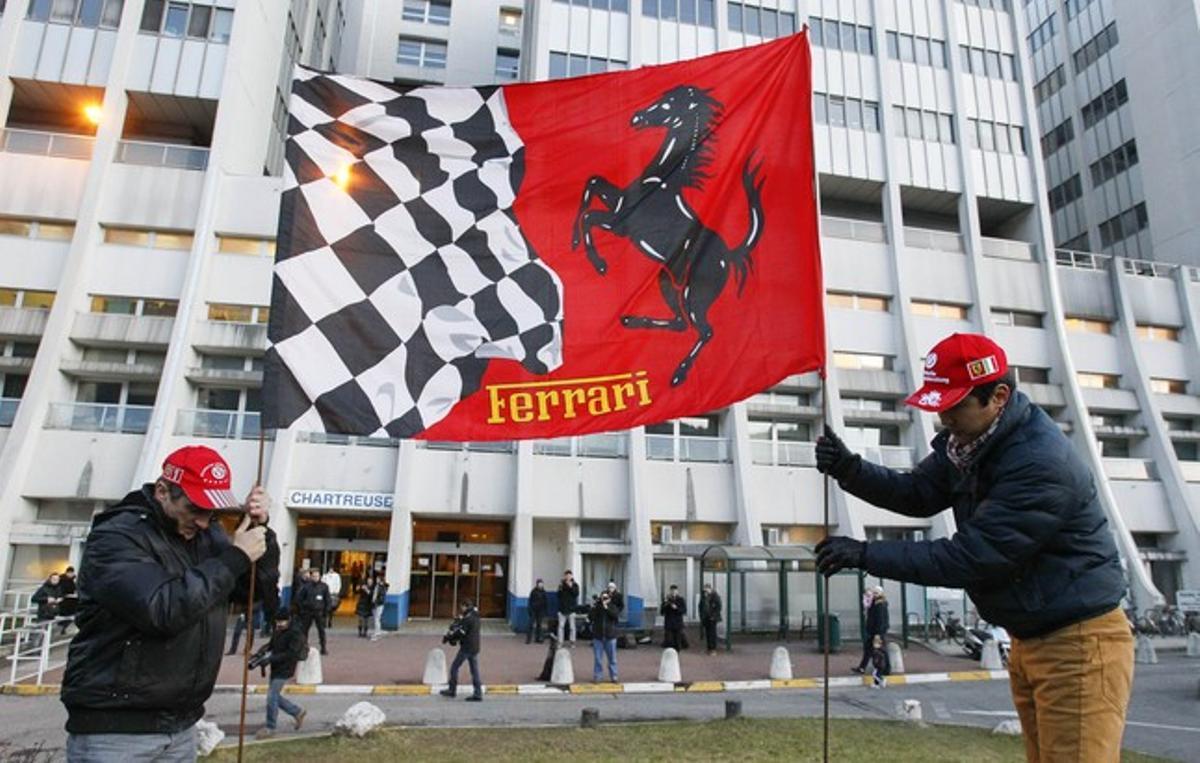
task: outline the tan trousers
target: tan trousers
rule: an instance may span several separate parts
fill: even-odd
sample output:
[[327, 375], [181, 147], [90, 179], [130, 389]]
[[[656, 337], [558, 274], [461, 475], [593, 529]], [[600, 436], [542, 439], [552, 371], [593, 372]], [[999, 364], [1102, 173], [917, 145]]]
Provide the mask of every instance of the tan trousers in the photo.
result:
[[1009, 669], [1012, 695], [1022, 725], [1027, 759], [1030, 763], [1102, 763], [1119, 760], [1126, 711], [1132, 688], [1134, 648], [1129, 622], [1118, 607], [1110, 612], [1058, 630], [1043, 637], [1013, 640]]

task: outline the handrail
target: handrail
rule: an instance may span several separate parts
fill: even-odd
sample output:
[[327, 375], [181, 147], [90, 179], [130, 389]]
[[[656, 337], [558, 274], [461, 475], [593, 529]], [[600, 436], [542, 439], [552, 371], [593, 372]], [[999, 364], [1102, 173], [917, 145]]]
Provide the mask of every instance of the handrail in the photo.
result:
[[147, 166], [157, 166], [188, 170], [196, 170], [201, 171], [207, 168], [210, 148], [134, 140], [122, 140], [118, 142], [115, 162], [120, 163]]
[[257, 439], [261, 430], [261, 413], [246, 411], [234, 411], [207, 409], [182, 409], [178, 411], [175, 434], [226, 439]]
[[[51, 660], [51, 654], [54, 649], [70, 643], [71, 639], [65, 637], [65, 626], [63, 630], [64, 636], [57, 641], [53, 640], [55, 626], [72, 623], [74, 617], [57, 617], [50, 620], [16, 630], [12, 654], [8, 656], [11, 665], [9, 685], [14, 685], [34, 677], [36, 685], [42, 685], [45, 673], [58, 669], [66, 664], [66, 652], [62, 652], [59, 659]], [[32, 672], [19, 674], [21, 663], [35, 662]]]
[[14, 153], [73, 159], [90, 160], [95, 142], [94, 137], [64, 133], [13, 128], [0, 129], [0, 151]]
[[87, 403], [50, 403], [44, 428], [58, 430], [128, 433], [145, 435], [154, 406]]

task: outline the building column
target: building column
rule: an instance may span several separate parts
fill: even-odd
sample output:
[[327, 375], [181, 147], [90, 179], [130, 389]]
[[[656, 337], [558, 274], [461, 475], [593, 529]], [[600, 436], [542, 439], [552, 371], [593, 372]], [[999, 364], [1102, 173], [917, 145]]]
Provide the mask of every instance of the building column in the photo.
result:
[[639, 628], [653, 625], [657, 616], [659, 599], [654, 572], [652, 540], [650, 530], [650, 511], [645, 498], [644, 471], [646, 460], [646, 444], [644, 427], [639, 426], [629, 431], [629, 517], [628, 530], [629, 562], [626, 576], [625, 615], [631, 627]]
[[289, 429], [277, 430], [263, 485], [271, 500], [269, 526], [274, 530], [280, 549], [280, 567], [279, 572], [280, 600], [285, 606], [290, 600], [296, 553], [297, 522], [295, 513], [288, 508], [287, 496], [297, 439], [296, 431]]
[[413, 552], [411, 487], [415, 477], [416, 442], [412, 440], [401, 440], [399, 444], [391, 521], [389, 529], [387, 579], [389, 586], [382, 622], [386, 629], [395, 630], [408, 619], [410, 595], [411, 563]]
[[533, 481], [533, 441], [525, 440], [517, 442], [515, 501], [516, 512], [512, 520], [508, 566], [508, 622], [515, 631], [522, 632], [529, 627], [528, 610], [528, 592], [533, 588], [533, 524], [532, 503]]
[[761, 524], [755, 510], [756, 505], [752, 481], [752, 466], [753, 462], [752, 445], [749, 434], [748, 416], [745, 402], [739, 402], [729, 408], [725, 417], [725, 422], [730, 433], [732, 466], [734, 475], [735, 501], [735, 509], [738, 520], [733, 541], [736, 545], [749, 546], [763, 545]]
[[10, 75], [12, 64], [15, 58], [20, 29], [27, 14], [28, 0], [9, 0], [4, 14], [0, 18], [0, 113], [3, 117], [0, 121], [0, 128], [6, 123], [13, 93], [12, 79]]

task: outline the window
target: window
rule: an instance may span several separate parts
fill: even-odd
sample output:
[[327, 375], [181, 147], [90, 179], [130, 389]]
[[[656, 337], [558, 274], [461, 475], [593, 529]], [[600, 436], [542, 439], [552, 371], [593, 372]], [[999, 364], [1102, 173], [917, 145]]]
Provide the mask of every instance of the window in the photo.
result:
[[167, 6], [166, 15], [161, 34], [170, 37], [183, 37], [185, 33], [189, 11], [189, 5], [185, 3], [170, 2]]
[[893, 365], [893, 356], [863, 353], [843, 352], [834, 352], [834, 364], [836, 368], [856, 370], [891, 370]]
[[224, 9], [216, 8], [210, 35], [210, 40], [215, 43], [228, 43], [231, 32], [233, 16], [234, 11], [231, 9]]
[[911, 304], [911, 312], [918, 316], [966, 321], [968, 317], [968, 306], [912, 299]]
[[1076, 174], [1066, 181], [1051, 189], [1048, 194], [1051, 212], [1061, 209], [1082, 196], [1083, 187], [1080, 175]]
[[275, 252], [275, 240], [246, 237], [217, 235], [217, 251], [221, 253], [274, 256]]
[[960, 46], [964, 68], [968, 73], [978, 76], [1012, 81], [1016, 81], [1015, 57], [1010, 54], [965, 46]]
[[[873, 27], [811, 16], [809, 20], [810, 30], [814, 30], [810, 39], [813, 45], [850, 53], [858, 53], [866, 55], [874, 55]], [[780, 34], [792, 34], [795, 30], [790, 28], [785, 30], [780, 30]], [[733, 15], [732, 11], [735, 4], [730, 3], [731, 17], [731, 29]], [[769, 13], [764, 9], [763, 13]], [[746, 7], [747, 12], [751, 9]]]
[[516, 80], [519, 75], [519, 52], [508, 50], [500, 49], [496, 51], [495, 75], [498, 80]]
[[1042, 152], [1044, 157], [1048, 157], [1067, 144], [1074, 138], [1073, 123], [1069, 117], [1067, 120], [1055, 127], [1042, 136], [1041, 142]]
[[188, 26], [187, 37], [197, 39], [207, 39], [208, 35], [213, 7], [201, 5], [194, 5], [192, 10]]
[[1164, 341], [1179, 342], [1179, 329], [1175, 327], [1147, 324], [1141, 324], [1136, 326], [1136, 335], [1141, 338], [1154, 341]]
[[1135, 139], [1128, 142], [1102, 157], [1090, 166], [1093, 187], [1097, 187], [1112, 178], [1118, 175], [1137, 164], [1139, 160]]
[[164, 0], [146, 0], [140, 25], [140, 31], [156, 34], [160, 31], [165, 4]]
[[1023, 155], [1025, 151], [1024, 128], [1016, 125], [1008, 125], [984, 120], [968, 119], [968, 131], [974, 148], [1002, 153]]
[[1128, 94], [1125, 80], [1122, 79], [1087, 104], [1081, 109], [1081, 113], [1085, 129], [1091, 128], [1110, 114], [1115, 112], [1128, 101]]
[[1034, 312], [993, 308], [992, 313], [993, 322], [997, 325], [1003, 326], [1041, 328], [1043, 324], [1042, 314]]
[[1118, 44], [1118, 36], [1115, 22], [1110, 24], [1098, 34], [1073, 53], [1072, 60], [1076, 76], [1088, 68], [1102, 56]]
[[914, 139], [951, 144], [955, 143], [952, 115], [899, 106], [895, 106], [894, 111], [896, 124], [895, 129], [897, 137], [905, 137]]
[[1086, 252], [1090, 250], [1090, 244], [1088, 234], [1086, 231], [1079, 235], [1058, 245], [1057, 248], [1061, 249]]
[[441, 25], [449, 25], [450, 15], [450, 0], [404, 0], [402, 10], [402, 20], [408, 21]]
[[269, 308], [265, 306], [256, 306], [219, 303], [208, 303], [208, 320], [218, 322], [247, 323], [267, 323], [269, 316]]
[[1067, 19], [1069, 19], [1074, 17], [1091, 4], [1094, 0], [1066, 0], [1065, 7]]
[[594, 73], [625, 69], [627, 64], [625, 61], [551, 51], [549, 64], [550, 68], [549, 73], [551, 79], [572, 76], [579, 76]]
[[[1009, 12], [1011, 9], [1010, 0], [959, 0], [962, 4], [988, 10]], [[1025, 0], [1027, 6], [1030, 0]]]
[[447, 43], [400, 36], [399, 40], [396, 61], [401, 64], [434, 69], [446, 69], [447, 49]]
[[521, 10], [510, 8], [501, 8], [499, 12], [499, 30], [502, 34], [519, 35], [521, 31], [522, 21], [523, 14]]
[[1023, 384], [1046, 384], [1050, 383], [1049, 374], [1049, 369], [1023, 366], [1012, 366], [1018, 385]]
[[1059, 65], [1049, 74], [1035, 85], [1034, 90], [1036, 104], [1040, 105], [1053, 95], [1058, 92], [1065, 86], [1066, 82], [1065, 70], [1063, 66]]
[[1031, 53], [1034, 53], [1050, 41], [1054, 36], [1056, 32], [1056, 14], [1051, 14], [1049, 18], [1035, 29], [1027, 38]]
[[1085, 372], [1078, 372], [1076, 376], [1079, 387], [1097, 389], [1115, 389], [1119, 388], [1119, 375]]
[[1145, 203], [1140, 203], [1100, 224], [1099, 229], [1102, 248], [1106, 248], [1133, 235], [1142, 230], [1148, 225], [1148, 218]]
[[0, 235], [5, 235], [56, 241], [68, 241], [72, 238], [74, 231], [74, 223], [56, 223], [14, 218], [0, 218]]
[[1195, 431], [1195, 419], [1166, 416], [1164, 416], [1164, 422], [1168, 431], [1184, 431], [1186, 432]]
[[111, 227], [105, 227], [104, 232], [104, 243], [136, 247], [186, 251], [191, 249], [194, 237], [189, 233], [182, 233]]
[[[642, 7], [643, 16], [668, 21], [674, 21], [686, 24], [715, 28], [715, 0], [643, 0]], [[591, 0], [591, 7], [609, 9], [608, 0]], [[627, 11], [627, 3], [621, 1], [619, 9], [614, 1], [612, 10]], [[770, 14], [772, 24], [776, 25], [776, 12], [764, 10], [763, 15]], [[587, 5], [587, 0], [574, 0], [575, 5]], [[733, 13], [731, 4], [731, 18]]]
[[1151, 391], [1157, 394], [1187, 394], [1187, 384], [1186, 380], [1179, 379], [1157, 378], [1151, 377], [1150, 384]]
[[1086, 333], [1112, 334], [1112, 324], [1109, 320], [1067, 316], [1065, 320], [1065, 326], [1067, 331]]
[[847, 397], [843, 396], [841, 399], [844, 408], [852, 410], [874, 411], [881, 412], [894, 412], [896, 409], [896, 404], [894, 400], [888, 399], [866, 398], [858, 397]]
[[826, 303], [828, 307], [877, 312], [889, 312], [889, 297], [846, 292], [835, 292], [831, 291], [826, 294]]
[[877, 102], [868, 101], [821, 93], [814, 93], [814, 121], [818, 124], [879, 132], [879, 106]]
[[48, 291], [26, 290], [12, 288], [0, 288], [0, 307], [10, 307], [28, 309], [49, 309], [53, 303], [56, 292]]
[[98, 313], [170, 317], [175, 317], [178, 304], [177, 300], [169, 300], [145, 298], [101, 295], [93, 295], [91, 301], [91, 312]]

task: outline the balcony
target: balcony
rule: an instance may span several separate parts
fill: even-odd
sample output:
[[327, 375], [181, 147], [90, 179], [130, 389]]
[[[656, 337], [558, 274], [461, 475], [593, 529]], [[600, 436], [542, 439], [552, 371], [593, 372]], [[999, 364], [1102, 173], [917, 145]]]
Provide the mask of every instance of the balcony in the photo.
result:
[[726, 438], [680, 436], [647, 434], [646, 439], [646, 454], [648, 460], [712, 463], [729, 463], [731, 459], [730, 441]]
[[91, 159], [95, 141], [93, 137], [64, 133], [7, 128], [0, 131], [0, 151], [12, 153], [72, 159], [87, 160]]
[[12, 373], [27, 374], [31, 371], [33, 363], [33, 358], [29, 357], [22, 357], [0, 356], [0, 373]]
[[263, 355], [267, 348], [267, 326], [262, 324], [204, 321], [196, 327], [193, 343], [195, 349], [199, 352], [213, 354], [227, 353], [234, 351], [238, 354]]
[[602, 433], [577, 437], [568, 437], [534, 441], [533, 449], [534, 455], [592, 458], [628, 458], [628, 437], [626, 433]]
[[1087, 270], [1106, 270], [1112, 257], [1108, 255], [1068, 250], [1055, 250], [1055, 261], [1058, 266]]
[[904, 471], [911, 470], [914, 465], [914, 456], [913, 449], [905, 446], [871, 446], [862, 448], [861, 453], [863, 459], [890, 468]]
[[1108, 478], [1112, 480], [1132, 480], [1149, 481], [1158, 479], [1157, 471], [1154, 462], [1150, 460], [1129, 458], [1102, 458], [1104, 470]]
[[299, 431], [296, 438], [297, 442], [345, 446], [378, 447], [397, 447], [399, 443], [398, 438], [382, 437], [359, 436], [321, 432], [313, 432]]
[[904, 227], [904, 242], [907, 247], [958, 253], [964, 252], [963, 244], [961, 235], [952, 232], [910, 227]]
[[1037, 245], [1019, 241], [984, 237], [981, 240], [981, 251], [984, 256], [1003, 259], [1032, 262], [1037, 260]]
[[173, 317], [144, 316], [104, 313], [80, 313], [76, 315], [70, 338], [81, 346], [138, 348], [166, 348], [169, 344], [174, 321]]
[[1180, 460], [1179, 465], [1184, 477], [1185, 481], [1190, 482], [1200, 482], [1200, 462], [1196, 461], [1184, 461]]
[[205, 409], [183, 409], [178, 412], [174, 434], [178, 436], [191, 436], [224, 439], [258, 439], [261, 429], [261, 418], [259, 412], [228, 411]]
[[193, 383], [201, 384], [255, 388], [261, 387], [263, 382], [263, 371], [259, 370], [250, 371], [197, 367], [193, 367], [188, 370], [186, 378]]
[[161, 378], [163, 369], [161, 365], [75, 360], [65, 360], [60, 363], [60, 371], [67, 376], [75, 378], [85, 378], [89, 380], [120, 381], [156, 381]]
[[815, 443], [810, 442], [790, 441], [752, 440], [751, 445], [752, 463], [771, 466], [792, 466], [815, 467]]
[[45, 429], [60, 430], [138, 434], [146, 434], [153, 406], [88, 403], [52, 403], [48, 410]]
[[187, 170], [204, 171], [208, 166], [209, 148], [201, 147], [132, 140], [123, 140], [118, 142], [115, 159], [116, 163]]
[[40, 337], [44, 332], [49, 313], [47, 309], [30, 309], [10, 307], [0, 307], [0, 336], [9, 337]]
[[821, 235], [825, 237], [854, 240], [875, 243], [886, 243], [887, 239], [884, 223], [828, 216], [821, 216]]
[[20, 398], [0, 398], [0, 428], [7, 428], [12, 426], [20, 402]]
[[747, 402], [747, 414], [768, 417], [782, 418], [793, 420], [801, 420], [820, 419], [822, 415], [821, 409], [815, 406], [807, 405], [790, 405], [773, 403], [755, 402]]
[[517, 449], [515, 441], [450, 442], [446, 441], [417, 441], [417, 447], [429, 450], [452, 451], [465, 451], [486, 453], [515, 454]]

